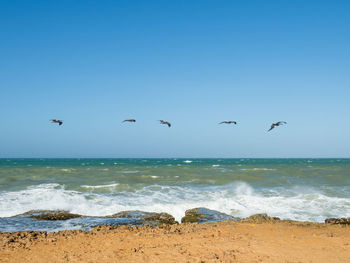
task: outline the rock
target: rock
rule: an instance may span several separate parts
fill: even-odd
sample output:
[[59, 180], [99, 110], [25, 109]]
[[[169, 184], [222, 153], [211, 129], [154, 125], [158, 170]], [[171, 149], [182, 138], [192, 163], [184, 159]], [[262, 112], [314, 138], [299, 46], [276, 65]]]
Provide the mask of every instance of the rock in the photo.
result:
[[232, 220], [237, 221], [240, 219], [214, 210], [212, 210], [205, 208], [201, 207], [199, 208], [195, 208], [187, 210], [186, 209], [185, 216], [181, 219], [181, 223], [190, 223], [199, 222], [197, 223], [206, 222], [214, 222], [226, 220]]
[[166, 224], [170, 225], [173, 224], [177, 224], [174, 217], [172, 215], [165, 213], [145, 212], [135, 210], [137, 211], [123, 211], [106, 217], [113, 218], [125, 218], [130, 219], [130, 223], [136, 225], [146, 225], [150, 226], [155, 227], [159, 225]]
[[174, 217], [169, 214], [165, 213], [152, 213], [145, 217], [144, 219], [146, 223], [143, 225], [149, 225], [151, 226], [156, 225], [160, 225], [164, 224], [168, 225], [177, 224]]
[[31, 218], [33, 218], [39, 220], [66, 220], [74, 218], [78, 218], [82, 217], [81, 215], [77, 214], [73, 214], [66, 211], [50, 211], [44, 210], [46, 211], [30, 211], [24, 214], [29, 214]]
[[325, 221], [325, 223], [332, 224], [350, 224], [350, 217], [346, 218], [327, 218]]
[[265, 213], [261, 214], [255, 214], [248, 217], [242, 220], [243, 221], [254, 222], [269, 221], [273, 221], [280, 220], [280, 218], [276, 217], [271, 217], [269, 216]]

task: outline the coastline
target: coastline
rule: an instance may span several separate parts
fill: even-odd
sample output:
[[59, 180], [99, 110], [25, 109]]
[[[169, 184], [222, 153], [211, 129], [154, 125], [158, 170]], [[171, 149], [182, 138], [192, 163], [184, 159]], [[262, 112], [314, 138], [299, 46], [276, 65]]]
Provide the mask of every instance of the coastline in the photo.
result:
[[161, 225], [155, 228], [148, 226], [97, 226], [90, 231], [70, 230], [49, 233], [37, 231], [29, 231], [10, 233], [0, 233], [0, 262], [141, 262], [350, 262], [350, 226], [283, 220], [256, 221], [248, 220], [240, 222], [224, 221], [212, 223], [187, 223], [171, 225]]

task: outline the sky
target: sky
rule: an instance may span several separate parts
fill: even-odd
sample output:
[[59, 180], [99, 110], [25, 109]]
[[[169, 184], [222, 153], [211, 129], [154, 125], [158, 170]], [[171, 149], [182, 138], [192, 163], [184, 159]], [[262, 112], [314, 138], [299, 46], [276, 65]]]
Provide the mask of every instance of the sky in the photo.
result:
[[[154, 1], [108, 1], [104, 0], [94, 1], [18, 1], [0, 1], [0, 158], [24, 158], [29, 157], [66, 158], [70, 157], [85, 158], [157, 157], [258, 158], [331, 158], [350, 157], [350, 28], [350, 1], [263, 1], [259, 0], [225, 1], [200, 0]], [[267, 133], [271, 123], [285, 120], [286, 124]], [[223, 120], [236, 120], [238, 125], [218, 125]], [[62, 126], [50, 123], [49, 119], [60, 119], [65, 122]], [[172, 122], [172, 128], [158, 124], [160, 119]], [[120, 123], [127, 118], [135, 118], [137, 123]]]

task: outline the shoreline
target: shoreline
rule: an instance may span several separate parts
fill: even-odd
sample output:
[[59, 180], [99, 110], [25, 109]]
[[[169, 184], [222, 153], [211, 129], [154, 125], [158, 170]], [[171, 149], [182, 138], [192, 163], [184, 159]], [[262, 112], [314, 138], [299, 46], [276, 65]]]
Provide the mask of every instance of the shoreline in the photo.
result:
[[328, 262], [350, 262], [350, 226], [346, 225], [292, 221], [288, 220], [248, 220], [240, 222], [224, 221], [212, 223], [186, 223], [170, 225], [163, 225], [153, 228], [149, 226], [97, 226], [90, 231], [70, 230], [55, 232], [28, 231], [9, 233], [0, 233], [0, 262], [67, 262], [71, 261], [76, 262]]

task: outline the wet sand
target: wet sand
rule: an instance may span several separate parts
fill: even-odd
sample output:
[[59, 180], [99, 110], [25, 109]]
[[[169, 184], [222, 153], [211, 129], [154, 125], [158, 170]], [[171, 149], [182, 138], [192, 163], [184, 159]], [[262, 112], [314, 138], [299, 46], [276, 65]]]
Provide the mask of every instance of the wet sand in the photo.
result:
[[131, 227], [127, 226], [117, 227], [103, 226], [97, 227], [90, 231], [64, 231], [56, 233], [34, 232], [0, 233], [0, 262], [250, 262], [307, 262], [322, 263], [339, 262], [350, 263], [350, 226], [281, 221], [265, 222], [261, 223], [224, 221], [225, 222], [196, 224], [164, 225], [155, 229], [148, 227]]

